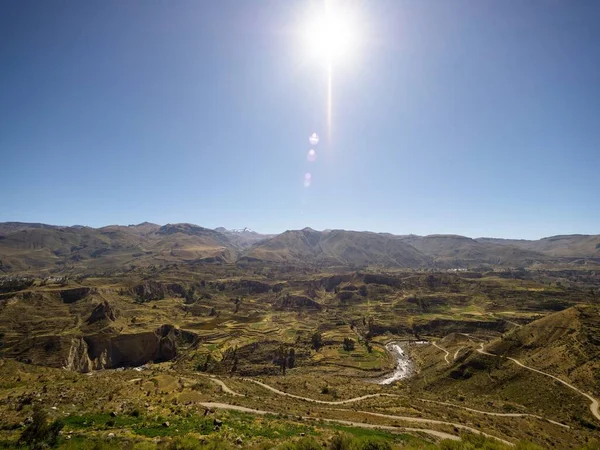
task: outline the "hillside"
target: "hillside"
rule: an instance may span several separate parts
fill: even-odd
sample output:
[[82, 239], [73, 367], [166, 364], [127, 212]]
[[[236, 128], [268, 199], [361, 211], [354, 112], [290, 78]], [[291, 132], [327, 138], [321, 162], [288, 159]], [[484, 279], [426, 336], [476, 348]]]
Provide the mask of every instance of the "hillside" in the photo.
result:
[[600, 371], [600, 318], [596, 309], [579, 305], [541, 318], [522, 327], [516, 328], [500, 339], [492, 342], [487, 348], [488, 352], [515, 358], [540, 370], [547, 371], [570, 381], [574, 384], [593, 387], [596, 395], [600, 396], [600, 379], [598, 375]]
[[162, 226], [146, 222], [127, 226], [114, 225], [98, 228], [79, 226], [63, 227], [36, 223], [0, 222], [0, 273], [15, 273], [40, 272], [46, 273], [119, 272], [151, 267], [163, 267], [173, 264], [223, 264], [258, 262], [273, 264], [281, 263], [319, 267], [348, 267], [429, 268], [450, 269], [476, 267], [527, 267], [543, 265], [576, 265], [600, 266], [600, 236], [557, 236], [534, 241], [507, 240], [488, 238], [473, 239], [458, 235], [396, 236], [392, 234], [341, 230], [318, 231], [308, 228], [301, 230], [290, 230], [277, 235], [265, 235], [249, 230], [210, 229], [191, 224], [169, 224]]
[[254, 260], [294, 263], [303, 263], [339, 266], [350, 265], [358, 266], [379, 265], [390, 267], [423, 267], [429, 265], [430, 259], [414, 248], [401, 242], [396, 239], [374, 233], [339, 230], [334, 230], [327, 232], [321, 232], [307, 228], [297, 231], [288, 231], [252, 247], [243, 257]]
[[547, 255], [557, 257], [582, 258], [600, 258], [600, 235], [560, 235], [545, 238], [533, 241], [525, 240], [511, 240], [505, 239], [483, 238], [476, 239], [479, 242], [510, 246], [541, 253]]
[[433, 258], [438, 266], [461, 267], [482, 264], [515, 266], [519, 265], [528, 266], [535, 263], [548, 261], [552, 258], [545, 254], [509, 244], [501, 245], [491, 242], [483, 242], [463, 236], [451, 235], [442, 235], [416, 236], [413, 235], [399, 238], [414, 247], [423, 253]]
[[0, 238], [0, 272], [26, 272], [30, 270], [41, 270], [51, 273], [65, 271], [84, 271], [127, 270], [137, 266], [163, 265], [176, 262], [235, 262], [238, 247], [225, 235], [212, 230], [188, 224], [169, 224], [161, 226], [145, 223], [134, 226], [109, 226], [97, 229], [86, 227], [36, 227], [28, 228], [22, 224], [17, 231], [5, 232]]

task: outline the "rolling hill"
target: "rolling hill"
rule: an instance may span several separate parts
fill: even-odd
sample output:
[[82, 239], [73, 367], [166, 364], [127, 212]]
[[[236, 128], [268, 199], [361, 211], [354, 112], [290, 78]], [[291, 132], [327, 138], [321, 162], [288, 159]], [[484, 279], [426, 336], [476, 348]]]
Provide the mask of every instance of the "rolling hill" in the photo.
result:
[[276, 264], [283, 263], [296, 265], [361, 267], [374, 266], [394, 268], [465, 268], [484, 265], [494, 267], [526, 267], [538, 264], [600, 264], [600, 235], [580, 235], [556, 236], [534, 241], [485, 238], [474, 239], [455, 235], [434, 235], [426, 236], [335, 230], [318, 231], [308, 228], [301, 230], [290, 230], [277, 235], [265, 235], [246, 229], [239, 230], [211, 229], [187, 223], [159, 225], [146, 222], [127, 226], [113, 225], [100, 228], [81, 226], [65, 227], [36, 223], [0, 222], [0, 273], [24, 273], [32, 271], [46, 273], [78, 273], [83, 272], [130, 271], [140, 267], [161, 266], [177, 263], [194, 264], [224, 264], [262, 262]]
[[503, 245], [493, 242], [481, 241], [459, 235], [439, 235], [419, 236], [411, 235], [400, 239], [425, 254], [433, 258], [437, 265], [443, 267], [462, 267], [470, 265], [486, 264], [495, 265], [530, 265], [536, 262], [549, 261], [550, 255], [531, 249], [509, 244]]
[[323, 232], [316, 231], [309, 228], [297, 231], [287, 231], [253, 247], [242, 256], [249, 259], [278, 262], [299, 263], [317, 263], [323, 265], [356, 265], [360, 266], [373, 265], [381, 265], [389, 267], [424, 267], [430, 264], [431, 259], [414, 248], [392, 237], [375, 233], [338, 230]]

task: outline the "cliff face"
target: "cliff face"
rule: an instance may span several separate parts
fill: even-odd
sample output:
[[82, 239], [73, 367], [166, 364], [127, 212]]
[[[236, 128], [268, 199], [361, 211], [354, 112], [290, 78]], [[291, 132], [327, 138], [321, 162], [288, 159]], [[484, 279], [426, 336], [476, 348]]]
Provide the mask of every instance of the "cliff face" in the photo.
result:
[[61, 290], [59, 293], [61, 298], [63, 302], [69, 304], [78, 301], [95, 292], [93, 288], [82, 287], [80, 288], [76, 288]]
[[131, 289], [131, 293], [141, 301], [146, 301], [161, 300], [168, 296], [173, 296], [184, 297], [186, 292], [185, 287], [177, 283], [171, 283], [167, 284], [153, 281], [147, 281], [138, 285], [137, 285]]
[[64, 367], [68, 370], [85, 373], [89, 372], [94, 368], [94, 364], [90, 359], [88, 353], [88, 348], [87, 344], [83, 338], [72, 338], [69, 352], [66, 363]]
[[49, 336], [41, 338], [34, 338], [24, 343], [15, 357], [24, 362], [62, 368], [85, 373], [94, 370], [139, 366], [151, 362], [160, 362], [172, 360], [186, 348], [196, 343], [198, 338], [194, 333], [178, 329], [170, 325], [163, 325], [154, 331], [110, 336], [100, 334], [78, 337]]
[[93, 361], [94, 369], [107, 369], [128, 366], [137, 366], [152, 362], [161, 362], [173, 359], [177, 356], [180, 349], [195, 342], [196, 336], [192, 333], [180, 330], [170, 325], [163, 325], [153, 332], [146, 332], [134, 334], [126, 334], [108, 337], [101, 335], [88, 336], [83, 339], [87, 342], [89, 358]]

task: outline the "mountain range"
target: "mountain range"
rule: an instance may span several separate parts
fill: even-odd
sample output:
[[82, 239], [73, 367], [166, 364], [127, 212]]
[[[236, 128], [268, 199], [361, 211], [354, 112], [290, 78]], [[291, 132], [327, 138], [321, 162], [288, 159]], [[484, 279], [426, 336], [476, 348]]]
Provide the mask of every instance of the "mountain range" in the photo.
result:
[[146, 222], [128, 226], [114, 225], [98, 228], [83, 226], [57, 226], [38, 223], [0, 222], [0, 273], [42, 272], [49, 273], [117, 270], [176, 263], [203, 264], [240, 264], [265, 263], [316, 266], [321, 267], [346, 267], [431, 268], [456, 269], [478, 266], [525, 267], [547, 264], [600, 266], [600, 235], [563, 235], [534, 240], [524, 240], [489, 238], [472, 238], [456, 235], [434, 235], [424, 236], [338, 230], [317, 231], [310, 228], [290, 230], [274, 235], [261, 234], [246, 228], [239, 230], [211, 229], [187, 223], [160, 225]]

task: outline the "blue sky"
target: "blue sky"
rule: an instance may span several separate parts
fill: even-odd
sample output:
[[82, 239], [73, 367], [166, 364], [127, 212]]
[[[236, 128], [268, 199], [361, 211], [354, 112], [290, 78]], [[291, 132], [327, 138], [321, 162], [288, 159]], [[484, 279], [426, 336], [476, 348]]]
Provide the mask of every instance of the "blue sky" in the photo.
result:
[[[310, 226], [315, 229], [336, 228], [422, 234], [451, 233], [478, 236], [533, 238], [566, 233], [600, 233], [600, 2], [573, 0], [398, 0], [345, 3], [357, 22], [352, 53], [334, 62], [332, 80], [332, 128], [327, 127], [327, 74], [324, 63], [307, 52], [301, 31], [319, 1], [84, 1], [0, 1], [0, 220], [92, 225], [190, 222], [209, 227], [250, 228], [269, 233]], [[320, 133], [316, 162], [307, 161], [310, 133]], [[306, 172], [312, 173], [310, 188], [302, 183]]]

